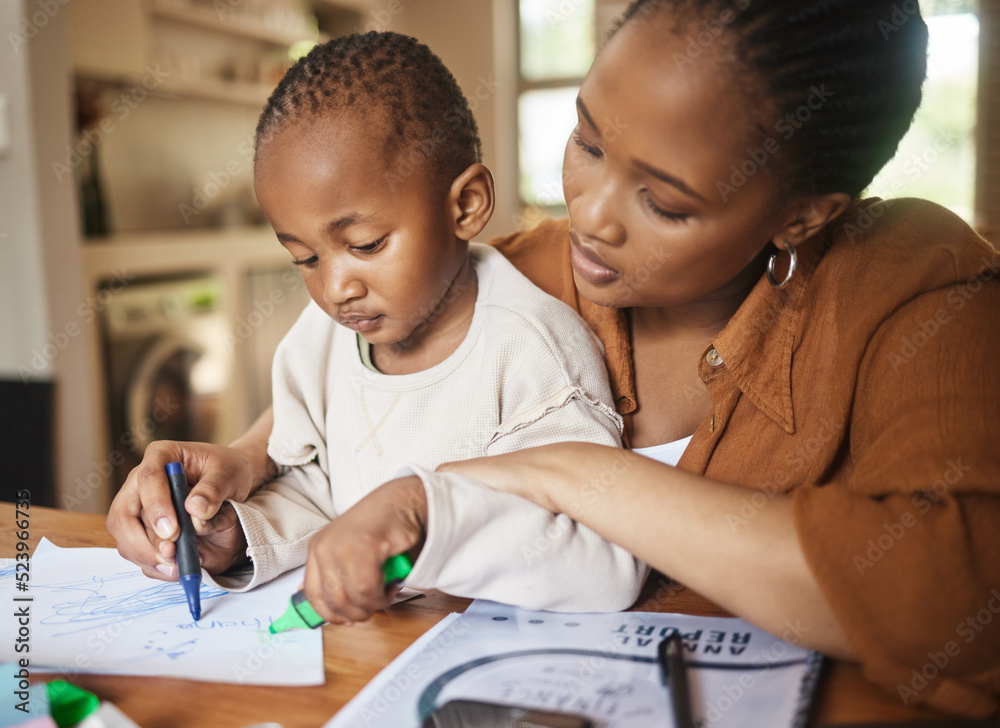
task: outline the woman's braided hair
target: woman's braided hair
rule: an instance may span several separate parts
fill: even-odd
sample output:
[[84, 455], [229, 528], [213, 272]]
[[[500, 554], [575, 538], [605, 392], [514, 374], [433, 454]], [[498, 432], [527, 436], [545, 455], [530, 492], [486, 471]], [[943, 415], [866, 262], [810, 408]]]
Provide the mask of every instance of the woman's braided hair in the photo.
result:
[[372, 32], [343, 36], [316, 46], [289, 69], [270, 96], [257, 124], [255, 146], [257, 155], [269, 139], [292, 120], [316, 118], [345, 110], [356, 112], [368, 121], [384, 121], [386, 130], [385, 151], [390, 160], [395, 154], [425, 167], [432, 178], [439, 174], [449, 182], [471, 164], [481, 161], [480, 140], [477, 125], [466, 99], [452, 74], [429, 48], [412, 37], [392, 32]]
[[[867, 187], [881, 168], [893, 157], [920, 104], [925, 76], [928, 32], [915, 0], [656, 0], [635, 0], [626, 10], [614, 32], [635, 17], [662, 9], [672, 11], [679, 20], [702, 21], [676, 25], [676, 33], [693, 32], [692, 43], [706, 31], [730, 52], [741, 80], [749, 78], [768, 108], [753, 116], [770, 134], [790, 113], [801, 124], [783, 143], [782, 163], [787, 193], [795, 195], [846, 193], [856, 197]], [[808, 119], [802, 123], [802, 107], [809, 109]]]

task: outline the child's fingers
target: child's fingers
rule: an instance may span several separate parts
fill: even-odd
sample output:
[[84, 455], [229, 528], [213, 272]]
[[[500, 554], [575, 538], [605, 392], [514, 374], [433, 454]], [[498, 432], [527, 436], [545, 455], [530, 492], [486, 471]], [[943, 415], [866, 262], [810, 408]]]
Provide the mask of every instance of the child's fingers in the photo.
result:
[[384, 610], [391, 602], [385, 586], [385, 578], [380, 565], [377, 561], [355, 557], [351, 562], [353, 568], [349, 576], [343, 583], [343, 595], [349, 605], [360, 613], [364, 613], [364, 618], [355, 618], [354, 621], [363, 621], [369, 619], [374, 612]]
[[339, 578], [331, 576], [328, 569], [321, 570], [325, 573], [316, 584], [316, 579], [311, 579], [307, 568], [306, 583], [306, 596], [317, 612], [325, 621], [337, 624], [348, 622], [362, 621], [368, 617], [354, 607], [346, 598], [342, 582]]
[[324, 620], [336, 624], [365, 621], [370, 618], [372, 610], [366, 607], [363, 601], [356, 602], [350, 593], [357, 591], [353, 583], [356, 578], [351, 569], [342, 567], [338, 561], [329, 559], [323, 564], [317, 560], [307, 565], [305, 580], [306, 597]]
[[224, 503], [219, 510], [210, 520], [204, 522], [204, 528], [206, 532], [224, 531], [234, 528], [240, 527], [239, 518], [235, 509], [231, 504]]

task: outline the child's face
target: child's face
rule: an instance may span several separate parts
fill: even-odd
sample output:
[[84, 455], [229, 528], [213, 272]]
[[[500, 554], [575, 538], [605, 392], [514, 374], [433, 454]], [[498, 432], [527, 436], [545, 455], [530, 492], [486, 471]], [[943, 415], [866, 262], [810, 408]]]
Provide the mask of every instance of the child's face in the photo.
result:
[[350, 124], [334, 116], [311, 122], [290, 122], [259, 150], [255, 171], [255, 189], [260, 205], [282, 244], [299, 265], [312, 299], [338, 323], [362, 334], [373, 345], [402, 344], [416, 346], [448, 319], [436, 307], [446, 297], [453, 301], [457, 276], [467, 268], [467, 242], [456, 238], [449, 216], [447, 186], [433, 183], [419, 170], [403, 180], [389, 176], [389, 162], [382, 153], [382, 137], [376, 125]]
[[[672, 306], [724, 297], [747, 286], [763, 272], [754, 265], [770, 239], [781, 229], [773, 155], [761, 150], [768, 139], [781, 146], [786, 143], [766, 109], [753, 110], [765, 123], [763, 136], [748, 121], [746, 96], [718, 55], [721, 39], [695, 57], [688, 57], [690, 36], [705, 28], [699, 25], [675, 33], [669, 12], [627, 22], [600, 53], [578, 94], [578, 125], [565, 152], [564, 186], [574, 243], [572, 257], [577, 284], [585, 297], [604, 306]], [[753, 165], [757, 171], [741, 177], [733, 173]]]

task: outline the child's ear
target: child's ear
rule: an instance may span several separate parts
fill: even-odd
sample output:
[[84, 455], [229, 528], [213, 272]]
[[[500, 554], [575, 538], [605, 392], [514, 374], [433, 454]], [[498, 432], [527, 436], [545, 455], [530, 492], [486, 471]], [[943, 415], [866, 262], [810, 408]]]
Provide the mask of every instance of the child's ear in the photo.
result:
[[451, 185], [448, 202], [454, 223], [454, 231], [457, 238], [467, 241], [471, 240], [483, 230], [491, 217], [495, 206], [495, 193], [493, 176], [489, 169], [481, 163], [473, 163], [456, 178]]

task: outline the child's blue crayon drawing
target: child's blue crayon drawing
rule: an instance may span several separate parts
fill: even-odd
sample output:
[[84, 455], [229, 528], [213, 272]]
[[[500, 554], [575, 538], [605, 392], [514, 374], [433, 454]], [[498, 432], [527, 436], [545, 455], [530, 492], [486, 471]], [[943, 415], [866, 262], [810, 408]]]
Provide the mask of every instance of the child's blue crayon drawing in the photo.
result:
[[[97, 575], [66, 582], [34, 583], [33, 588], [50, 590], [55, 596], [72, 597], [52, 605], [53, 613], [40, 620], [45, 624], [66, 626], [54, 635], [59, 636], [105, 624], [111, 624], [126, 618], [135, 618], [187, 604], [184, 592], [177, 582], [159, 582], [145, 577], [134, 569], [106, 575]], [[209, 584], [201, 584], [201, 602], [206, 605], [212, 600], [226, 595], [226, 592]], [[212, 607], [205, 606], [207, 614]]]
[[[31, 581], [27, 591], [15, 591], [14, 566], [0, 561], [0, 595], [23, 599], [13, 603], [23, 611], [33, 669], [61, 672], [70, 677], [79, 672], [179, 677], [188, 679], [249, 684], [301, 685], [322, 684], [324, 676], [321, 630], [297, 630], [271, 636], [267, 628], [283, 611], [302, 579], [301, 568], [245, 594], [230, 594], [208, 583], [201, 584], [202, 616], [198, 623], [192, 620], [182, 588], [176, 583], [147, 578], [137, 567], [123, 559], [113, 548], [58, 548], [44, 538], [31, 556]], [[14, 637], [1, 639], [0, 661], [16, 659]]]

